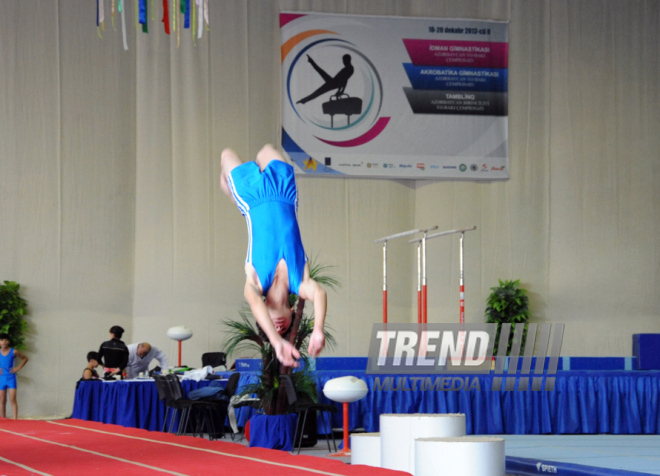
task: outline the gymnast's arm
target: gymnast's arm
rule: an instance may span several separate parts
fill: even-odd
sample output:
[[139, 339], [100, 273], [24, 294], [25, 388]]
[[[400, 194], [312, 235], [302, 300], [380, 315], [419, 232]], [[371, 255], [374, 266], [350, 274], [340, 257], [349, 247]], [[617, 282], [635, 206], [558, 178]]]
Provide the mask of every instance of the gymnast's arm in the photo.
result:
[[27, 356], [26, 356], [21, 352], [15, 349], [14, 350], [14, 354], [18, 357], [22, 359], [22, 360], [21, 364], [17, 367], [13, 367], [9, 372], [13, 374], [21, 370], [29, 360]]
[[245, 284], [244, 293], [245, 297], [257, 322], [268, 338], [269, 341], [275, 350], [278, 360], [284, 365], [290, 367], [297, 367], [299, 363], [295, 360], [300, 358], [300, 354], [293, 345], [281, 337], [275, 328], [261, 294], [255, 285], [251, 283], [248, 277]]
[[314, 328], [309, 343], [308, 352], [312, 357], [316, 357], [322, 350], [325, 344], [324, 329], [324, 325], [327, 308], [327, 294], [321, 285], [309, 276], [309, 264], [306, 264], [304, 276], [303, 280], [299, 288], [299, 294], [300, 298], [311, 301], [314, 306]]

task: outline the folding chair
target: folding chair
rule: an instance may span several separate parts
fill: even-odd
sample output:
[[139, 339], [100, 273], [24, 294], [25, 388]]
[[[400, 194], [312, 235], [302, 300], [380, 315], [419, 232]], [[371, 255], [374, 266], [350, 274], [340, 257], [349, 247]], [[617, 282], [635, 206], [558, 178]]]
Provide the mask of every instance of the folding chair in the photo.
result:
[[[222, 437], [224, 438], [225, 434], [224, 427], [224, 422], [228, 415], [228, 409], [231, 398], [236, 392], [240, 378], [240, 373], [234, 372], [229, 378], [225, 387], [218, 395], [212, 398], [205, 398], [194, 401], [201, 405], [205, 405], [210, 417], [215, 409], [219, 414], [219, 420], [222, 431]], [[212, 421], [211, 423], [215, 430], [215, 425]], [[217, 431], [213, 433], [217, 436]]]
[[[166, 409], [161, 432], [165, 432], [167, 425], [167, 420], [170, 409], [173, 408], [169, 400], [169, 393], [168, 384], [164, 376], [160, 375], [154, 375], [154, 379], [157, 391], [159, 401], [163, 402]], [[171, 430], [171, 423], [170, 428]]]
[[[215, 428], [206, 402], [201, 401], [191, 400], [185, 397], [185, 393], [178, 377], [174, 374], [168, 374], [164, 377], [167, 383], [168, 395], [172, 408], [181, 411], [177, 435], [183, 434], [187, 427], [192, 410], [196, 407], [202, 410], [202, 415], [197, 415], [193, 434], [203, 436], [204, 427], [206, 422], [206, 430], [209, 435], [215, 434]], [[174, 413], [170, 425], [170, 433], [172, 429]]]
[[[296, 431], [294, 435], [294, 450], [295, 452], [296, 440], [298, 433], [298, 427], [301, 427], [300, 436], [297, 445], [299, 454], [302, 446], [303, 432], [308, 414], [311, 412], [314, 418], [316, 416], [316, 412], [320, 411], [322, 415], [323, 429], [325, 432], [329, 452], [331, 451], [329, 439], [332, 435], [332, 439], [335, 450], [337, 453], [337, 448], [332, 431], [331, 424], [328, 432], [325, 419], [326, 413], [336, 413], [337, 409], [334, 405], [318, 403], [308, 403], [300, 402], [291, 377], [292, 376], [284, 374], [280, 376], [280, 382], [284, 387], [289, 405], [293, 413], [298, 414], [298, 421], [296, 425]], [[298, 425], [301, 413], [303, 416], [302, 426]]]

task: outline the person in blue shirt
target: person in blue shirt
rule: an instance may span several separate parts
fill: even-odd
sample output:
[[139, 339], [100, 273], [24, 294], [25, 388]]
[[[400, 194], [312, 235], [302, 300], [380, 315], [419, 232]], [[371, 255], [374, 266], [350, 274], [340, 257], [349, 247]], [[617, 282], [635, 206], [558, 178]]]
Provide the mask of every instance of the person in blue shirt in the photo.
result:
[[[0, 418], [6, 418], [6, 409], [7, 393], [11, 405], [14, 419], [17, 419], [18, 409], [16, 394], [17, 388], [17, 380], [15, 374], [23, 368], [29, 359], [22, 353], [15, 349], [10, 347], [10, 339], [8, 334], [2, 333], [0, 336]], [[21, 358], [21, 363], [17, 366], [15, 366], [15, 357]]]
[[290, 293], [296, 294], [301, 298], [313, 302], [315, 322], [308, 349], [309, 355], [316, 357], [326, 344], [323, 331], [327, 305], [327, 295], [322, 286], [310, 277], [309, 265], [304, 251], [297, 219], [298, 196], [293, 168], [273, 146], [267, 144], [258, 153], [255, 161], [244, 163], [232, 149], [222, 151], [220, 184], [222, 191], [232, 199], [246, 219], [248, 231], [248, 249], [245, 264], [245, 280], [244, 295], [257, 322], [273, 346], [279, 361], [286, 366], [296, 366], [299, 353], [289, 342], [282, 338], [291, 324], [292, 314], [288, 299]]

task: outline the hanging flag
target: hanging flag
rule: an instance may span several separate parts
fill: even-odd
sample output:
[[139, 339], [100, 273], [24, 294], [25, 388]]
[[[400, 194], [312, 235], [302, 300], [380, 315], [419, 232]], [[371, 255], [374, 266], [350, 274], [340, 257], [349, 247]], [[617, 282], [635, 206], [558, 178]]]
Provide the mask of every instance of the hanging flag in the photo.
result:
[[104, 17], [104, 2], [103, 0], [99, 0], [97, 6], [98, 4], [98, 19], [97, 26], [100, 24], [103, 29]]
[[168, 35], [170, 34], [169, 17], [168, 4], [168, 0], [163, 0], [163, 16], [162, 21], [164, 24], [164, 29], [166, 34]]
[[147, 9], [146, 0], [139, 0], [138, 2], [139, 14], [138, 21], [141, 25], [142, 24], [146, 23], [147, 19], [146, 20]]
[[176, 22], [178, 14], [176, 6], [177, 0], [172, 0], [172, 29], [173, 31], [177, 31], [176, 24]]
[[[147, 0], [141, 0], [140, 13], [140, 22], [142, 25], [142, 32], [144, 33], [148, 33], [148, 5]], [[144, 10], [144, 18], [143, 15], [143, 8]]]
[[196, 0], [197, 12], [197, 38], [200, 39], [202, 38], [203, 26], [204, 15], [203, 14], [204, 10], [203, 9], [203, 0]]
[[[169, 0], [163, 0], [163, 14], [161, 20], [166, 34], [170, 35], [172, 31], [177, 31], [177, 48], [180, 44], [180, 32], [181, 28], [191, 29], [193, 45], [196, 45], [196, 40], [202, 38], [204, 28], [209, 29], [209, 0], [172, 0], [172, 6], [168, 5]], [[136, 31], [141, 25], [142, 33], [148, 33], [149, 8], [151, 11], [152, 20], [156, 21], [156, 10], [154, 6], [155, 0], [151, 0], [150, 8], [147, 0], [134, 0], [134, 18]], [[124, 50], [128, 50], [126, 27], [126, 0], [110, 0], [111, 18], [113, 31], [117, 30], [115, 23], [115, 12], [121, 14], [122, 32], [122, 38]], [[102, 38], [102, 32], [105, 26], [104, 0], [96, 0], [96, 25], [99, 38]], [[183, 16], [179, 20], [179, 29], [177, 30], [177, 15]]]
[[192, 35], [193, 46], [196, 46], [196, 40], [195, 42], [196, 32], [196, 15], [197, 11], [196, 6], [196, 2], [195, 4], [193, 0], [193, 3], [191, 3], [191, 10], [192, 8], [191, 17], [191, 22], [192, 29], [191, 31]]
[[122, 0], [118, 0], [118, 7], [119, 11], [121, 14], [122, 30], [122, 34], [123, 44], [124, 50], [128, 50], [127, 40], [126, 35], [125, 14], [125, 9], [122, 4]]

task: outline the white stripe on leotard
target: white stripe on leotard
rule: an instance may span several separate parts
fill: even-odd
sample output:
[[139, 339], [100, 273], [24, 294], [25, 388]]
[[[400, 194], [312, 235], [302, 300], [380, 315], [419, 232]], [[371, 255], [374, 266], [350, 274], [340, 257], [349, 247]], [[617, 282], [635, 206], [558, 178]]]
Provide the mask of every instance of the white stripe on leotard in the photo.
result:
[[245, 201], [238, 193], [235, 186], [233, 178], [230, 173], [228, 175], [228, 184], [233, 197], [238, 207], [242, 214], [246, 219], [247, 226], [248, 232], [248, 246], [246, 258], [246, 263], [251, 263], [252, 261], [251, 257], [252, 253], [252, 235], [251, 218], [249, 212], [250, 207]]

